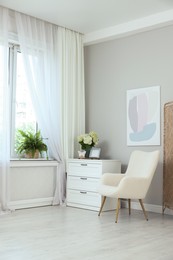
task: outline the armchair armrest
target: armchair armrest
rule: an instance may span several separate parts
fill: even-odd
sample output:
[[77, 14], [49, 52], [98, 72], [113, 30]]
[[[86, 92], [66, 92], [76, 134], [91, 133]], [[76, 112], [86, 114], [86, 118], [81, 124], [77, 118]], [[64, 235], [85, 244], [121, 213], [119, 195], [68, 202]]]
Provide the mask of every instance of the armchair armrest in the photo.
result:
[[125, 176], [125, 174], [117, 173], [104, 173], [101, 178], [101, 184], [106, 185], [113, 186], [117, 186], [120, 182]]
[[119, 182], [118, 193], [120, 197], [121, 198], [137, 199], [141, 199], [145, 198], [147, 192], [151, 182], [149, 178], [141, 177], [136, 177], [126, 176], [126, 178], [122, 179], [120, 183]]

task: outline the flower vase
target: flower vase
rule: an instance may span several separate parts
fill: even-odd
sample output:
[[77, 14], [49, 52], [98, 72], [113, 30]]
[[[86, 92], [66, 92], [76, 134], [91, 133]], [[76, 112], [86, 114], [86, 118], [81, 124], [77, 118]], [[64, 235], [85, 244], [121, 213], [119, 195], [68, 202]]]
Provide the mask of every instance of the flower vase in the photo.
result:
[[86, 153], [85, 154], [85, 158], [89, 158], [89, 156], [91, 148], [89, 148], [85, 149]]

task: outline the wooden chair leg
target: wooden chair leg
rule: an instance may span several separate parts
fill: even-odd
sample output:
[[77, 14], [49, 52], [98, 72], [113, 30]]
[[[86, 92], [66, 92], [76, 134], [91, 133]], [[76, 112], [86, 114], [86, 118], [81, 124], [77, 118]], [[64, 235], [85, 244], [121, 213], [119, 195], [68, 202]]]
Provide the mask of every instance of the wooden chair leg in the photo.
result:
[[142, 199], [139, 199], [140, 204], [144, 214], [146, 220], [148, 221], [148, 217], [143, 204]]
[[131, 199], [128, 199], [128, 203], [129, 215], [131, 215]]
[[120, 198], [118, 198], [117, 203], [116, 216], [115, 224], [116, 223], [118, 222], [118, 218], [120, 206]]
[[99, 217], [101, 213], [106, 200], [106, 196], [104, 196], [103, 199], [100, 209], [99, 213], [98, 214]]
[[162, 207], [162, 213], [164, 216], [164, 214], [166, 207], [164, 204]]

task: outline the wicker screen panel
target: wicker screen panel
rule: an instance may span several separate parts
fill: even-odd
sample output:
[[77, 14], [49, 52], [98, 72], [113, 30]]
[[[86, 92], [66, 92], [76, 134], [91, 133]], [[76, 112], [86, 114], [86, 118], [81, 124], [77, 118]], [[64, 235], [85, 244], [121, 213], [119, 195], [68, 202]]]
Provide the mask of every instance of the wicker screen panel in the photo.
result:
[[164, 209], [167, 208], [173, 209], [173, 102], [170, 102], [165, 104], [164, 109], [164, 155], [163, 174], [163, 205]]

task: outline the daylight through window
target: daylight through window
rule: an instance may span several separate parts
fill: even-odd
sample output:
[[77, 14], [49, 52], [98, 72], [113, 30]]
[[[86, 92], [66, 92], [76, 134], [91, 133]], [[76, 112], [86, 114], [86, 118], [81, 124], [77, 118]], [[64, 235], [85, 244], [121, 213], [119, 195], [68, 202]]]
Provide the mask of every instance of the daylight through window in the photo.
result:
[[36, 132], [37, 124], [35, 115], [28, 86], [22, 57], [22, 53], [20, 52], [18, 48], [14, 47], [10, 50], [10, 74], [10, 80], [12, 91], [12, 114], [11, 112], [12, 118], [12, 131], [11, 136], [12, 140], [11, 155], [12, 157], [16, 157], [15, 146], [17, 140], [18, 134], [18, 129]]

